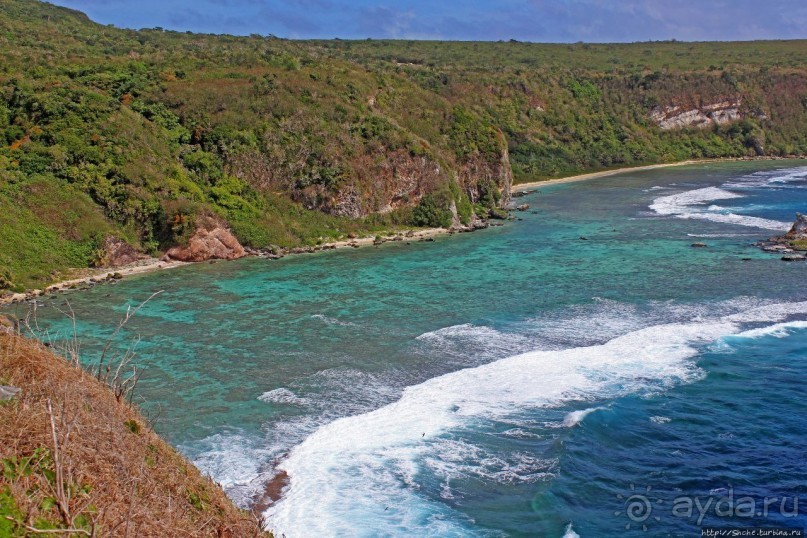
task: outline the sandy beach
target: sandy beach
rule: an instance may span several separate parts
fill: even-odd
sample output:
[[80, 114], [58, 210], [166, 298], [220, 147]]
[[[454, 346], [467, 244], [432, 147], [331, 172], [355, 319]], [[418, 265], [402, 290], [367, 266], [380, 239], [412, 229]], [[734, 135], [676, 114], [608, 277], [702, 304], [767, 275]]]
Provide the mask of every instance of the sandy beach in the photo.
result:
[[[632, 167], [626, 167], [582, 174], [559, 178], [516, 184], [512, 188], [513, 191], [525, 190], [531, 190], [543, 186], [576, 182], [606, 177], [629, 172], [634, 172], [691, 165], [727, 162], [754, 161], [759, 160], [782, 160], [785, 158], [771, 157], [757, 157], [753, 158], [731, 158], [701, 159]], [[805, 159], [802, 157], [794, 157], [787, 157], [787, 159]]]

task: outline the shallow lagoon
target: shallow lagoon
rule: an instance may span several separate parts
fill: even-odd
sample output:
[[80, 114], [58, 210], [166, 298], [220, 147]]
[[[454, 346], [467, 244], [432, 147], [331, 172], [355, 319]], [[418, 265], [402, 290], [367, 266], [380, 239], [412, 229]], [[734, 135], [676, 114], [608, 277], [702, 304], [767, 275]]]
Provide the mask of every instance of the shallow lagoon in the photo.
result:
[[[675, 498], [765, 497], [804, 495], [806, 426], [801, 409], [807, 348], [804, 263], [786, 263], [751, 246], [807, 207], [807, 169], [802, 161], [709, 164], [631, 173], [575, 184], [548, 186], [522, 199], [532, 207], [503, 227], [422, 242], [284, 258], [195, 265], [65, 295], [76, 312], [86, 358], [98, 352], [98, 338], [110, 333], [126, 308], [163, 289], [125, 329], [120, 345], [139, 334], [137, 363], [145, 370], [137, 390], [159, 431], [246, 506], [276, 472], [278, 460], [292, 477], [285, 498], [268, 511], [271, 527], [291, 537], [325, 534], [377, 535], [563, 535], [570, 525], [580, 536], [645, 535], [693, 533], [699, 521], [670, 511]], [[745, 525], [772, 523], [804, 527], [804, 516], [786, 517], [781, 509], [767, 517], [706, 513], [700, 524]], [[38, 311], [40, 323], [52, 332], [68, 331], [68, 324], [48, 303]], [[630, 495], [652, 502], [647, 516], [628, 517]]]

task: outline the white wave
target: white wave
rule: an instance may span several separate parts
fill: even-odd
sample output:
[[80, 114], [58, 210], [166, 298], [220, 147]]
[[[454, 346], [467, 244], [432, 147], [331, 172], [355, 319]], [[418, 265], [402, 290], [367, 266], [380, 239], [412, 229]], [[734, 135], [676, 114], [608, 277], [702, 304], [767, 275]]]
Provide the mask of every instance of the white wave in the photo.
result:
[[[439, 439], [429, 445], [421, 456], [422, 464], [444, 480], [447, 485], [452, 481], [465, 478], [475, 478], [498, 483], [534, 483], [556, 476], [559, 461], [554, 458], [540, 458], [524, 452], [490, 453], [481, 447], [460, 439]], [[454, 495], [448, 486], [448, 492]]]
[[[401, 478], [390, 474], [400, 460], [417, 461], [430, 446], [424, 440], [433, 438], [472, 419], [505, 415], [513, 409], [557, 404], [566, 400], [605, 395], [609, 390], [637, 390], [650, 379], [686, 379], [690, 369], [680, 362], [696, 352], [686, 344], [688, 339], [715, 338], [732, 330], [731, 324], [718, 323], [706, 330], [679, 325], [640, 330], [599, 346], [552, 352], [539, 351], [503, 359], [494, 363], [441, 376], [405, 390], [399, 401], [367, 414], [337, 420], [319, 430], [294, 449], [281, 466], [291, 477], [290, 488], [282, 500], [266, 512], [272, 530], [292, 536], [355, 534], [355, 522], [376, 519], [373, 524], [378, 534], [388, 534], [404, 520], [421, 520], [418, 515], [431, 509], [405, 486]], [[348, 491], [363, 491], [363, 496], [352, 495], [350, 504], [341, 499]], [[382, 514], [378, 506], [396, 506], [394, 513]], [[315, 508], [322, 517], [308, 518]], [[422, 528], [424, 534], [431, 534], [431, 528]]]
[[[534, 480], [553, 469], [544, 461], [521, 461], [524, 467], [500, 465], [468, 442], [444, 452], [446, 432], [457, 431], [480, 421], [505, 417], [517, 410], [552, 407], [575, 401], [600, 401], [693, 380], [700, 372], [691, 360], [697, 353], [696, 346], [712, 342], [723, 336], [740, 333], [740, 323], [780, 321], [793, 313], [807, 314], [807, 302], [782, 305], [768, 305], [705, 322], [661, 324], [637, 330], [598, 345], [561, 350], [540, 350], [513, 356], [484, 365], [449, 373], [405, 389], [398, 401], [364, 414], [338, 419], [324, 426], [295, 447], [279, 467], [290, 475], [290, 484], [285, 496], [265, 513], [271, 530], [290, 537], [316, 535], [328, 536], [341, 535], [363, 536], [401, 534], [417, 528], [419, 535], [474, 534], [466, 518], [443, 503], [432, 502], [418, 492], [417, 472], [429, 457], [445, 466], [444, 472], [454, 471], [474, 473], [490, 481], [521, 476]], [[434, 453], [443, 454], [435, 460]]]
[[780, 321], [790, 316], [798, 315], [807, 312], [807, 300], [801, 302], [768, 304], [754, 307], [741, 312], [725, 316], [724, 320], [734, 323], [746, 323], [759, 322], [772, 323]]
[[563, 422], [563, 426], [569, 428], [579, 425], [587, 416], [597, 411], [606, 409], [603, 407], [594, 407], [586, 409], [574, 411], [567, 414]]
[[258, 400], [268, 403], [288, 404], [304, 406], [310, 403], [310, 399], [299, 397], [290, 390], [285, 388], [278, 388], [264, 393], [258, 397]]
[[315, 314], [310, 317], [313, 319], [319, 320], [329, 325], [346, 326], [356, 326], [356, 324], [351, 322], [342, 321], [338, 319], [326, 316], [322, 314]]
[[790, 229], [790, 223], [757, 217], [744, 216], [732, 213], [724, 214], [706, 214], [696, 213], [688, 215], [680, 215], [681, 218], [698, 219], [721, 223], [732, 224], [748, 227], [757, 228], [780, 232], [784, 232]]
[[508, 430], [501, 432], [501, 435], [518, 439], [523, 439], [538, 438], [538, 435], [525, 430], [521, 428], [513, 428]]
[[538, 345], [536, 341], [522, 334], [503, 332], [490, 327], [471, 324], [460, 324], [421, 334], [415, 339], [419, 342], [443, 353], [467, 359], [471, 351], [477, 362], [500, 358], [535, 348]]
[[787, 337], [790, 333], [790, 329], [802, 329], [807, 328], [807, 321], [791, 321], [793, 322], [780, 323], [765, 327], [748, 330], [733, 336], [733, 338], [742, 338], [755, 339], [770, 336], [781, 338]]
[[730, 188], [753, 188], [768, 187], [772, 186], [777, 187], [785, 186], [789, 183], [807, 180], [807, 167], [796, 167], [796, 168], [762, 171], [751, 174], [730, 182], [725, 185]]
[[661, 215], [680, 215], [691, 211], [694, 206], [702, 206], [707, 202], [730, 199], [740, 198], [743, 196], [715, 187], [708, 187], [656, 198], [650, 206], [650, 209]]
[[668, 417], [664, 416], [652, 416], [651, 418], [650, 416], [650, 421], [657, 424], [665, 424], [670, 422], [672, 420]]
[[205, 474], [214, 478], [223, 488], [231, 499], [239, 506], [246, 507], [256, 492], [261, 490], [264, 484], [273, 476], [266, 473], [262, 463], [271, 458], [272, 450], [261, 446], [258, 440], [241, 433], [219, 433], [188, 446], [183, 445], [178, 448], [186, 454], [192, 451], [202, 451], [190, 456], [195, 466]]
[[565, 529], [565, 530], [564, 534], [562, 538], [580, 538], [580, 535], [576, 532], [574, 531], [572, 523], [569, 523]]
[[712, 205], [704, 207], [708, 202], [731, 199], [742, 198], [742, 196], [717, 187], [706, 187], [672, 195], [656, 198], [649, 207], [658, 215], [667, 216], [672, 216], [683, 219], [696, 219], [778, 231], [787, 231], [790, 227], [789, 223], [727, 212], [719, 206]]
[[688, 233], [686, 236], [696, 238], [724, 238], [747, 237], [758, 237], [758, 234], [752, 233], [712, 233], [696, 234]]

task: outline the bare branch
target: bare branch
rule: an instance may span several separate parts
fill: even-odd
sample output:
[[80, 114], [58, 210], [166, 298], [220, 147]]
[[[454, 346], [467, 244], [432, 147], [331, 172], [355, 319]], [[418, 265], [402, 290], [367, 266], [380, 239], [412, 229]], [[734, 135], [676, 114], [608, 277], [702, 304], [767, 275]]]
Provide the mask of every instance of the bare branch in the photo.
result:
[[56, 499], [58, 508], [61, 516], [65, 524], [69, 525], [72, 520], [69, 509], [69, 501], [65, 493], [64, 486], [64, 480], [62, 464], [60, 456], [58, 439], [55, 421], [52, 408], [51, 398], [47, 398], [47, 408], [51, 426], [52, 439], [54, 447], [54, 463], [56, 475]]
[[157, 295], [161, 294], [165, 290], [161, 290], [152, 294], [151, 296], [134, 308], [129, 306], [123, 319], [119, 323], [118, 327], [116, 329], [107, 340], [105, 345], [102, 351], [98, 366], [97, 377], [100, 380], [101, 373], [103, 364], [107, 353], [114, 341], [114, 339], [134, 315], [146, 304]]

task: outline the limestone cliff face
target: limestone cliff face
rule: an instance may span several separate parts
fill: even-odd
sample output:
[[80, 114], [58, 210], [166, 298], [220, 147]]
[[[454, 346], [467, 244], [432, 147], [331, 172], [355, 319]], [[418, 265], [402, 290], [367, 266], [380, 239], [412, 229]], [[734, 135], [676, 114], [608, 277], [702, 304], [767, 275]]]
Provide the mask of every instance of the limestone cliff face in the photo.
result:
[[483, 199], [488, 190], [496, 190], [503, 206], [509, 203], [513, 176], [504, 136], [501, 134], [501, 146], [499, 156], [474, 155], [461, 164], [457, 164], [453, 173], [428, 156], [414, 156], [404, 149], [374, 156], [364, 156], [352, 163], [356, 178], [346, 181], [333, 191], [319, 184], [292, 191], [292, 198], [301, 203], [307, 208], [319, 210], [330, 214], [354, 218], [359, 218], [375, 213], [385, 213], [401, 207], [412, 207], [418, 204], [422, 197], [448, 182], [453, 176], [472, 202], [477, 202]]
[[742, 119], [741, 109], [742, 101], [740, 97], [694, 107], [689, 107], [682, 105], [672, 105], [661, 107], [656, 107], [650, 114], [652, 120], [663, 130], [669, 130], [687, 127], [705, 128], [715, 124], [720, 125]]
[[458, 171], [457, 178], [459, 184], [468, 196], [472, 204], [484, 200], [489, 190], [496, 190], [500, 196], [499, 207], [505, 207], [510, 203], [513, 180], [512, 170], [506, 145], [502, 145], [500, 156], [496, 159], [487, 159], [481, 156], [476, 156], [465, 163]]
[[337, 215], [357, 218], [374, 213], [384, 213], [402, 207], [416, 205], [425, 193], [430, 192], [447, 179], [446, 173], [436, 161], [427, 156], [414, 156], [405, 150], [398, 150], [375, 156], [363, 156], [354, 162], [355, 180], [347, 182], [339, 188], [330, 200], [316, 208]]

